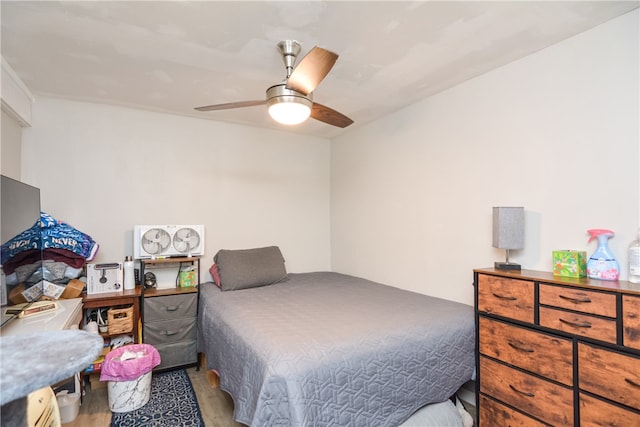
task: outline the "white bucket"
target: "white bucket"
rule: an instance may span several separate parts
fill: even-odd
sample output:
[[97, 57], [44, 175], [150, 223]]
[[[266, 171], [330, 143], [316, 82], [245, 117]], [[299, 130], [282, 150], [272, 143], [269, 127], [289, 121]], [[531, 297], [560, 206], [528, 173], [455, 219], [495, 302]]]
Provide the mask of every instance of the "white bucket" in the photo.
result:
[[73, 422], [77, 416], [79, 412], [80, 406], [80, 393], [63, 393], [56, 395], [59, 409], [60, 417], [62, 424], [69, 423]]
[[150, 371], [136, 379], [128, 381], [108, 381], [108, 397], [110, 410], [113, 412], [127, 412], [135, 410], [143, 406], [149, 401], [151, 393], [151, 382], [152, 372]]

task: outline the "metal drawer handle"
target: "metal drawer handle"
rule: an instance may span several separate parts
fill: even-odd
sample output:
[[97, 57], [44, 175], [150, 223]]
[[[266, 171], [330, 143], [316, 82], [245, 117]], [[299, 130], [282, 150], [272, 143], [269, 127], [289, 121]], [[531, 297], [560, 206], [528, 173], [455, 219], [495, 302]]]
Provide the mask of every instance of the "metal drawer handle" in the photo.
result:
[[631, 385], [635, 387], [636, 387], [640, 388], [640, 383], [637, 382], [631, 379], [627, 378], [625, 378], [625, 381]]
[[512, 296], [508, 296], [502, 295], [495, 293], [493, 293], [493, 296], [497, 297], [496, 298], [513, 301], [517, 300], [517, 298]]
[[592, 302], [590, 298], [586, 297], [580, 298], [576, 298], [567, 296], [560, 294], [559, 293], [559, 298], [563, 299], [576, 303], [590, 303]]
[[508, 341], [508, 345], [517, 350], [528, 353], [533, 353], [534, 351], [534, 349], [523, 347], [521, 345], [511, 342], [513, 341]]
[[173, 312], [171, 311], [177, 311], [179, 307], [180, 306], [167, 306], [166, 308], [166, 312], [167, 311]]
[[566, 320], [562, 318], [559, 318], [560, 322], [564, 323], [568, 325], [580, 328], [591, 328], [592, 326], [593, 325], [589, 322], [577, 322]]
[[518, 393], [527, 397], [535, 397], [535, 395], [534, 393], [522, 391], [510, 384], [509, 383], [509, 387], [514, 391], [517, 393]]

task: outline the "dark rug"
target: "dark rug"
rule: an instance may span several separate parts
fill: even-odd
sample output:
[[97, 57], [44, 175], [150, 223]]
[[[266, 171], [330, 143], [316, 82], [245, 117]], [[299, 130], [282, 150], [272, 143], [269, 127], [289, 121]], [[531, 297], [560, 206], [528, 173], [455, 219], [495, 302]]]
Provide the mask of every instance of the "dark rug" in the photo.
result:
[[152, 373], [151, 388], [151, 396], [149, 402], [137, 410], [123, 413], [112, 413], [111, 427], [143, 426], [164, 427], [190, 426], [197, 427], [205, 427], [193, 387], [185, 369]]

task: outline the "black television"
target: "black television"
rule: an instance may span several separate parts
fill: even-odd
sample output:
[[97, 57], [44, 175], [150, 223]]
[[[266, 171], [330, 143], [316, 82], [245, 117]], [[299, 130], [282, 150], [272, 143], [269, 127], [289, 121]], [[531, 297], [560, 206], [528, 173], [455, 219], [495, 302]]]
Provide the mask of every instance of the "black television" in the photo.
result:
[[[40, 199], [40, 189], [4, 175], [0, 175], [0, 233], [1, 241], [3, 245], [10, 241], [22, 232], [31, 228], [39, 221], [41, 208]], [[8, 293], [13, 285], [7, 283], [7, 278], [4, 267], [1, 279], [0, 305], [12, 304], [8, 298]]]

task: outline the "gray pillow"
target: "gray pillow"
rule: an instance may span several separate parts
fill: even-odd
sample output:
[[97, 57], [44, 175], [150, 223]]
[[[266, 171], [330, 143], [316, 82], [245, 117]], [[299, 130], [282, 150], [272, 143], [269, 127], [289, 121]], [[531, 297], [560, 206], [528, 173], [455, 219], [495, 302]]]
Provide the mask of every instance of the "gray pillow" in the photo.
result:
[[238, 250], [219, 250], [215, 256], [214, 261], [218, 266], [222, 291], [243, 289], [274, 284], [286, 280], [287, 274], [284, 263], [284, 259], [278, 246], [268, 246], [270, 247]]

